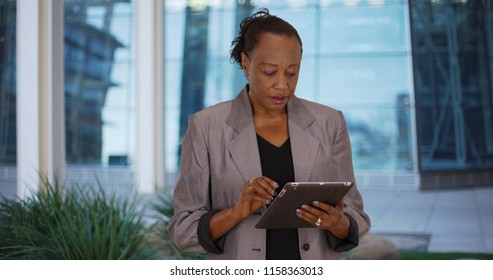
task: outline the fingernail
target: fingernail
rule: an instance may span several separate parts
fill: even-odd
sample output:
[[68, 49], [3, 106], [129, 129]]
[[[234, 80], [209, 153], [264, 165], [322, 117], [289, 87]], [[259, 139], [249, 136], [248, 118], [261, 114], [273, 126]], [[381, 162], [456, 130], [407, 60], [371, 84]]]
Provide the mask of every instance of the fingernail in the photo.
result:
[[301, 208], [306, 209], [307, 209], [307, 205], [302, 205]]
[[271, 192], [273, 196], [276, 196], [277, 194], [278, 193], [274, 190], [271, 191], [273, 192]]
[[299, 217], [301, 213], [301, 210], [300, 209], [296, 209], [296, 213]]
[[313, 205], [317, 205], [318, 203], [318, 201], [313, 201], [312, 203]]

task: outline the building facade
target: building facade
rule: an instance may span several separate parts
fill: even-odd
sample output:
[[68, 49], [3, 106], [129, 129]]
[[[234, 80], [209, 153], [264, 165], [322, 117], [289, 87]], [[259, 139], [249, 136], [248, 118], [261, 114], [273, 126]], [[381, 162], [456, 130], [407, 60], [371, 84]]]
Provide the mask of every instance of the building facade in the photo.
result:
[[[229, 50], [241, 19], [263, 7], [292, 23], [299, 31], [304, 47], [302, 66], [297, 92], [298, 96], [340, 109], [345, 114], [352, 143], [355, 172], [360, 187], [383, 188], [419, 188], [493, 186], [493, 4], [485, 0], [291, 0], [280, 1], [190, 0], [163, 1], [99, 0], [65, 0], [64, 5], [64, 121], [65, 177], [69, 180], [94, 182], [96, 178], [103, 183], [129, 189], [172, 187], [179, 171], [180, 143], [190, 114], [213, 104], [233, 98], [246, 82], [239, 69], [230, 63]], [[0, 191], [12, 195], [18, 187], [17, 163], [16, 114], [16, 23], [23, 20], [16, 17], [16, 1], [0, 0], [0, 7], [0, 171]]]

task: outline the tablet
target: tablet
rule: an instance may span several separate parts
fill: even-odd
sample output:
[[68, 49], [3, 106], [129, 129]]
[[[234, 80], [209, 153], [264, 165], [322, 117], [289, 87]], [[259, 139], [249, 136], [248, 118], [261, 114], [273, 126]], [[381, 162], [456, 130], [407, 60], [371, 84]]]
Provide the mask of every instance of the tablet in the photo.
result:
[[353, 182], [289, 182], [284, 187], [277, 197], [273, 200], [256, 225], [255, 228], [293, 228], [316, 227], [313, 225], [303, 220], [296, 215], [296, 209], [300, 208], [302, 204], [310, 204], [315, 200], [321, 201], [334, 206], [340, 201], [353, 185]]

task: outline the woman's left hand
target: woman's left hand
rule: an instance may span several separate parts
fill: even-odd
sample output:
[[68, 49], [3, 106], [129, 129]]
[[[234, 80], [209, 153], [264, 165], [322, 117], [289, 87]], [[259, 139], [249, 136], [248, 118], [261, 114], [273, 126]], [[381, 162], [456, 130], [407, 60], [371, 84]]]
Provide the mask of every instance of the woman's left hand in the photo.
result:
[[348, 237], [350, 223], [349, 218], [344, 214], [343, 209], [343, 202], [342, 200], [334, 207], [319, 201], [313, 201], [311, 205], [303, 204], [300, 208], [296, 210], [298, 216], [309, 223], [314, 225], [320, 229], [329, 231], [335, 236], [340, 239], [344, 239]]

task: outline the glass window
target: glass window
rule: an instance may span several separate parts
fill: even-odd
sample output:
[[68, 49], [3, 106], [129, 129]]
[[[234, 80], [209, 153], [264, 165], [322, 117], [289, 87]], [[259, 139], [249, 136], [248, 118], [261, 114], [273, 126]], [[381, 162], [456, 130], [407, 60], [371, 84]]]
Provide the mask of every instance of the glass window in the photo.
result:
[[[269, 7], [272, 14], [282, 17], [296, 27], [302, 38], [304, 51], [300, 77], [296, 94], [300, 97], [331, 106], [343, 111], [347, 120], [352, 142], [355, 168], [366, 170], [412, 170], [411, 112], [410, 61], [406, 26], [407, 6], [400, 0], [388, 1], [273, 1], [265, 0], [261, 1], [197, 1], [210, 5], [187, 6], [185, 1], [165, 1], [165, 98], [166, 172], [171, 173], [178, 171], [180, 142], [190, 114], [210, 105], [233, 98], [246, 83], [241, 71], [228, 62], [231, 42], [236, 35], [240, 20], [262, 7]], [[193, 91], [190, 87], [193, 83], [199, 90]], [[195, 55], [193, 61], [189, 58], [191, 51]]]
[[15, 165], [16, 163], [16, 98], [16, 87], [15, 80], [16, 66], [15, 62], [16, 52], [16, 8], [15, 1], [0, 1], [0, 165]]
[[396, 52], [407, 52], [406, 24], [405, 20], [406, 6], [398, 4], [377, 5], [365, 5], [361, 4], [357, 7], [345, 6], [328, 7], [322, 10], [321, 14], [320, 35], [320, 52], [324, 54], [368, 54], [370, 53], [375, 55]]
[[[409, 60], [407, 56], [363, 56], [359, 57], [336, 57], [320, 58], [318, 101], [341, 110], [345, 116], [350, 134], [353, 148], [353, 161], [356, 169], [371, 170], [409, 170], [413, 169], [410, 126], [411, 120], [410, 108], [409, 76], [407, 71]], [[401, 147], [404, 143], [408, 147]]]
[[132, 49], [133, 31], [133, 3], [127, 0], [92, 1], [72, 0], [65, 0], [65, 69], [66, 155], [68, 164], [76, 164], [103, 165], [114, 164], [113, 157], [126, 158], [125, 164], [131, 161], [133, 155], [134, 115], [135, 115], [133, 85], [133, 53]]
[[482, 169], [493, 167], [493, 124], [492, 77], [493, 35], [491, 27], [492, 19], [490, 1], [465, 1], [452, 3], [448, 2], [432, 3], [428, 1], [412, 1], [411, 15], [413, 35], [415, 90], [418, 109], [418, 141], [420, 148], [420, 169], [424, 171], [439, 170]]

